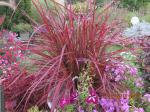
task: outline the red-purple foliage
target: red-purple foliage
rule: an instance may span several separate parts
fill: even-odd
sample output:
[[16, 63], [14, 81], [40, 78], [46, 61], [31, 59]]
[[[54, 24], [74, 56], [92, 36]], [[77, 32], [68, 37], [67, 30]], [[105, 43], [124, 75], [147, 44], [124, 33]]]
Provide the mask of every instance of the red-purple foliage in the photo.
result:
[[[32, 93], [30, 100], [29, 98], [27, 105], [26, 102], [26, 100], [23, 100], [27, 98], [24, 98], [25, 93], [27, 96], [28, 94], [26, 94], [29, 89], [32, 84], [33, 80], [35, 80], [35, 76], [33, 75], [29, 75], [27, 72], [23, 71], [18, 75], [19, 74], [14, 74], [9, 76], [3, 80], [2, 84], [4, 88], [5, 102], [5, 106], [6, 112], [23, 112], [23, 110], [26, 112], [27, 110], [28, 109], [35, 105], [39, 105], [40, 103], [39, 104], [39, 99], [41, 99], [45, 93], [44, 89], [43, 87], [39, 87], [36, 92], [35, 91], [33, 95]], [[46, 108], [47, 104], [46, 106], [46, 100], [44, 100], [44, 102], [42, 106]], [[25, 110], [24, 110], [24, 106], [26, 106]]]
[[[119, 83], [115, 82], [112, 78], [111, 74], [106, 72], [105, 69], [106, 65], [114, 66], [115, 63], [119, 63], [123, 60], [118, 54], [122, 52], [129, 51], [133, 51], [135, 50], [127, 47], [127, 46], [131, 45], [133, 41], [121, 37], [121, 32], [115, 21], [108, 22], [109, 18], [107, 15], [107, 10], [105, 10], [97, 15], [94, 4], [93, 6], [92, 4], [86, 14], [78, 14], [74, 13], [71, 7], [62, 9], [62, 7], [56, 6], [55, 10], [48, 9], [48, 6], [44, 9], [38, 0], [32, 0], [37, 9], [41, 17], [42, 25], [38, 28], [37, 32], [39, 35], [38, 37], [34, 38], [36, 42], [30, 50], [34, 54], [40, 55], [42, 57], [34, 60], [35, 65], [37, 65], [39, 69], [34, 75], [35, 79], [27, 92], [28, 93], [26, 101], [27, 101], [32, 98], [31, 96], [40, 88], [45, 88], [45, 92], [39, 101], [42, 104], [48, 96], [52, 103], [52, 107], [51, 112], [57, 107], [59, 102], [62, 97], [69, 97], [72, 91], [76, 90], [76, 82], [72, 81], [73, 77], [78, 76], [81, 71], [86, 68], [88, 63], [90, 63], [90, 74], [93, 78], [94, 83], [93, 86], [100, 97], [104, 94], [110, 95], [114, 92], [115, 93], [121, 91]], [[107, 52], [110, 47], [118, 45], [123, 48], [118, 50]], [[105, 8], [108, 9], [110, 5]]]
[[[114, 93], [122, 91], [123, 87], [120, 88], [120, 83], [116, 82], [112, 78], [112, 74], [105, 71], [107, 65], [111, 66], [113, 67], [115, 63], [121, 63], [122, 59], [118, 54], [122, 52], [129, 51], [134, 52], [134, 49], [127, 47], [135, 41], [130, 41], [129, 39], [125, 39], [121, 37], [121, 32], [115, 21], [109, 22], [108, 23], [109, 17], [107, 14], [107, 10], [111, 5], [111, 4], [106, 7], [103, 12], [98, 14], [95, 9], [95, 5], [91, 5], [87, 13], [83, 14], [78, 14], [74, 13], [70, 6], [69, 10], [65, 8], [63, 10], [57, 3], [55, 10], [48, 9], [48, 6], [45, 8], [40, 4], [38, 0], [32, 0], [38, 11], [41, 17], [42, 24], [35, 33], [39, 33], [36, 38], [31, 37], [30, 41], [34, 38], [34, 42], [30, 46], [30, 50], [32, 54], [36, 54], [40, 56], [40, 58], [34, 60], [34, 66], [38, 66], [38, 71], [37, 71], [31, 75], [26, 75], [23, 73], [19, 75], [16, 74], [9, 78], [5, 79], [4, 84], [10, 87], [5, 89], [5, 95], [9, 97], [6, 98], [12, 102], [7, 102], [9, 107], [14, 107], [11, 105], [16, 103], [14, 111], [18, 110], [20, 112], [26, 112], [30, 106], [39, 105], [37, 106], [45, 105], [47, 101], [47, 97], [52, 103], [51, 112], [60, 105], [58, 105], [62, 97], [69, 97], [72, 92], [77, 89], [76, 82], [72, 81], [73, 78], [81, 73], [83, 69], [87, 69], [88, 64], [90, 64], [90, 74], [94, 83], [92, 85], [99, 97], [104, 96], [102, 95], [108, 96]], [[110, 51], [108, 52], [111, 46], [120, 45], [122, 49]]]
[[14, 110], [17, 105], [21, 100], [23, 95], [24, 95], [26, 91], [30, 86], [32, 82], [32, 81], [34, 78], [34, 76], [30, 75], [32, 76], [27, 76], [27, 73], [22, 72], [24, 73], [20, 74], [20, 77], [18, 77], [18, 74], [14, 74], [9, 76], [6, 78], [5, 79], [2, 84], [3, 84], [4, 88], [5, 100], [5, 106], [6, 110], [9, 110], [14, 111]]

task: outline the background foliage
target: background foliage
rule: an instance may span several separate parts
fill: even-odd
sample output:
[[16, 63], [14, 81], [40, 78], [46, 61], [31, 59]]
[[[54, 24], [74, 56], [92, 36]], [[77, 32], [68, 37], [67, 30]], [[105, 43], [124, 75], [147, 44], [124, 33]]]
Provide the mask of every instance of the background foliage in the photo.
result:
[[[19, 4], [18, 8], [15, 12], [13, 18], [12, 16], [12, 20], [11, 17], [13, 13], [13, 10], [8, 7], [4, 6], [1, 6], [0, 9], [0, 15], [4, 15], [6, 16], [5, 21], [1, 27], [7, 29], [11, 29], [11, 27], [15, 24], [19, 24], [20, 22], [23, 23], [29, 23], [29, 19], [28, 21], [27, 17], [23, 16], [22, 11], [23, 10], [24, 11], [28, 14], [31, 15], [31, 0], [21, 0], [20, 4]], [[16, 3], [19, 3], [20, 0], [16, 0]], [[23, 9], [21, 10], [19, 9]], [[10, 20], [11, 18], [11, 22]]]
[[150, 2], [149, 0], [121, 0], [121, 5], [124, 7], [128, 8], [130, 10], [137, 10], [141, 7], [145, 6], [148, 2]]

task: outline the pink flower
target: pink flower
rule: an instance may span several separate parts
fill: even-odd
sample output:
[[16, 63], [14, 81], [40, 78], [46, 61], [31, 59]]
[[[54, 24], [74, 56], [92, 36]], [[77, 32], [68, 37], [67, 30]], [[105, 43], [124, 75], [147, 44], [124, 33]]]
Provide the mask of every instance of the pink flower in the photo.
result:
[[8, 64], [8, 60], [3, 61], [6, 63], [4, 64]]
[[63, 98], [60, 100], [60, 104], [61, 108], [63, 108], [67, 105], [70, 104], [70, 99]]
[[9, 40], [11, 42], [13, 42], [17, 35], [16, 33], [9, 32], [9, 36], [8, 34]]
[[89, 95], [87, 99], [86, 100], [87, 103], [91, 103], [96, 104], [98, 103], [98, 99], [96, 94], [95, 91], [91, 90]]
[[2, 64], [2, 62], [4, 61], [0, 60], [0, 64]]
[[129, 112], [129, 101], [130, 91], [127, 91], [123, 93], [121, 99], [120, 98], [121, 110], [124, 112]]
[[142, 99], [144, 100], [142, 101], [149, 102], [150, 104], [150, 94], [145, 94]]
[[71, 95], [70, 101], [73, 102], [76, 100], [77, 100], [78, 94], [77, 92], [73, 92]]
[[123, 78], [119, 75], [118, 74], [115, 78], [116, 83], [117, 82], [121, 80]]
[[141, 77], [140, 77], [136, 79], [135, 84], [137, 87], [143, 87], [144, 83]]
[[94, 112], [98, 112], [95, 108], [93, 111]]
[[137, 68], [133, 67], [131, 67], [130, 70], [130, 74], [133, 75], [137, 75], [138, 71]]
[[11, 69], [11, 67], [8, 67], [7, 70], [10, 71]]

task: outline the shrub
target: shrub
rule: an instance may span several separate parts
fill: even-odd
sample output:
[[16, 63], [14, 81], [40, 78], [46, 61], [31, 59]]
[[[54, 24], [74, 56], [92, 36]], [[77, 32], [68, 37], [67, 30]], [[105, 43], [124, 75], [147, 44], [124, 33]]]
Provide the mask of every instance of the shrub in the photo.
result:
[[148, 2], [150, 1], [148, 0], [121, 0], [121, 5], [124, 7], [129, 8], [127, 9], [134, 11], [132, 10], [137, 10], [141, 7], [145, 6], [147, 3]]
[[30, 24], [20, 23], [19, 24], [12, 27], [11, 30], [11, 31], [16, 32], [31, 32], [32, 30], [32, 28]]
[[145, 21], [150, 23], [150, 15], [148, 14], [144, 16], [141, 18]]

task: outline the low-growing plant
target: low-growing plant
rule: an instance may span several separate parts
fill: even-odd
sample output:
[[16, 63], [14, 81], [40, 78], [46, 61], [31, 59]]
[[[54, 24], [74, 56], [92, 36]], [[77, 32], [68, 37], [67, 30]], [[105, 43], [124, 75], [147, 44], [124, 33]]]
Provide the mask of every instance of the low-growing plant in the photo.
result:
[[23, 59], [24, 55], [22, 51], [24, 50], [23, 46], [22, 46], [20, 41], [18, 39], [17, 41], [16, 34], [11, 32], [9, 32], [4, 30], [2, 31], [1, 32], [0, 39], [1, 43], [0, 48], [0, 70], [2, 74], [1, 74], [3, 77], [8, 75], [12, 75], [11, 74], [16, 72], [16, 74], [17, 74], [19, 67], [20, 59]]

